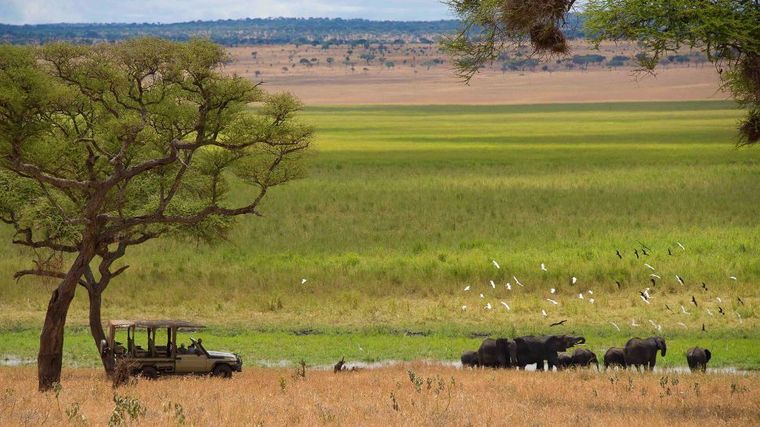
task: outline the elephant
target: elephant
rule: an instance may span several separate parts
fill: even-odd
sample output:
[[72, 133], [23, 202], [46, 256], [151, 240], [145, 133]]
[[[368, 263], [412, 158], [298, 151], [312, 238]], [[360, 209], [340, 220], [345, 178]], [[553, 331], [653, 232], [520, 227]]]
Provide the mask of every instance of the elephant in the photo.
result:
[[515, 366], [517, 362], [516, 347], [515, 342], [505, 338], [494, 339], [488, 338], [483, 341], [477, 353], [480, 366], [496, 368], [507, 368]]
[[638, 371], [641, 366], [646, 370], [651, 370], [655, 367], [657, 351], [660, 350], [663, 357], [666, 355], [666, 343], [663, 337], [654, 336], [645, 339], [637, 338], [631, 338], [625, 345], [624, 350], [625, 362], [627, 366], [635, 366]]
[[589, 367], [592, 363], [596, 365], [597, 370], [599, 370], [599, 365], [597, 357], [595, 353], [590, 350], [586, 349], [581, 349], [579, 348], [574, 351], [571, 357], [573, 366], [582, 367]]
[[707, 349], [703, 349], [699, 347], [695, 347], [688, 350], [686, 354], [689, 367], [692, 372], [698, 370], [702, 372], [706, 372], [707, 364], [711, 358], [711, 352]]
[[572, 356], [568, 354], [562, 353], [563, 354], [558, 354], [557, 361], [557, 370], [563, 370], [569, 368], [573, 366], [573, 360]]
[[526, 365], [533, 364], [537, 364], [537, 370], [544, 371], [544, 361], [547, 361], [549, 370], [558, 365], [558, 352], [562, 352], [577, 344], [582, 344], [586, 342], [585, 337], [580, 336], [558, 335], [552, 336], [528, 336], [518, 337], [514, 340], [517, 347], [517, 365], [520, 369], [524, 369]]
[[462, 353], [461, 359], [462, 367], [472, 367], [474, 368], [480, 366], [480, 361], [479, 356], [477, 351], [466, 351]]
[[611, 366], [619, 366], [626, 370], [627, 366], [625, 358], [624, 348], [620, 347], [613, 347], [608, 349], [604, 356], [604, 366], [605, 370]]

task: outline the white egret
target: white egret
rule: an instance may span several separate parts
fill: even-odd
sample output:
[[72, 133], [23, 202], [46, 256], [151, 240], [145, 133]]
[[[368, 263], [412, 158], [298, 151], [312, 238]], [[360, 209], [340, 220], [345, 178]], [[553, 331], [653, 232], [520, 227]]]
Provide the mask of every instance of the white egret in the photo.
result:
[[471, 287], [470, 285], [467, 285], [464, 289], [465, 292], [470, 291]]
[[551, 303], [555, 305], [559, 305], [559, 303], [557, 301], [550, 299], [547, 298], [546, 300]]
[[508, 310], [511, 310], [509, 306], [506, 302], [502, 301], [501, 300], [501, 304]]
[[524, 286], [514, 275], [513, 278], [516, 284], [522, 287], [524, 287]]
[[500, 269], [500, 266], [496, 260], [492, 260], [493, 265], [498, 269]]
[[548, 271], [547, 268], [546, 268], [544, 263], [541, 263], [540, 267], [541, 271], [547, 272]]

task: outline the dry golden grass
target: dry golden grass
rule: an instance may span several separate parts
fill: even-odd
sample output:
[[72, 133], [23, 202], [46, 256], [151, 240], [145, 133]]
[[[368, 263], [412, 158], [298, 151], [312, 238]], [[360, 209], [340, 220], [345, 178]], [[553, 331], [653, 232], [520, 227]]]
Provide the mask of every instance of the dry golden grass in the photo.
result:
[[[443, 425], [693, 425], [757, 425], [760, 421], [760, 390], [757, 375], [692, 374], [616, 372], [598, 373], [592, 371], [547, 373], [483, 370], [465, 370], [417, 363], [341, 374], [324, 371], [307, 371], [305, 378], [298, 377], [293, 369], [250, 369], [230, 380], [195, 377], [144, 381], [114, 390], [98, 370], [67, 370], [57, 398], [55, 393], [40, 394], [35, 392], [34, 368], [0, 368], [0, 425], [105, 425], [111, 420], [115, 408], [114, 393], [125, 398], [121, 404], [125, 424], [142, 425], [190, 424], [195, 425]], [[131, 421], [130, 412], [138, 417]]]

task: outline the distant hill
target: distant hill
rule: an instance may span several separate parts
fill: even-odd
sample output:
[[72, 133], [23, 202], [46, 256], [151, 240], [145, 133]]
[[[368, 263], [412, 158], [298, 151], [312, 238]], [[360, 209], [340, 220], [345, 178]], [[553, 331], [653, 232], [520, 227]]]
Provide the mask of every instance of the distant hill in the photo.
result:
[[[370, 42], [399, 43], [431, 43], [440, 36], [456, 31], [459, 25], [458, 20], [422, 21], [374, 21], [359, 19], [297, 18], [237, 19], [235, 20], [197, 21], [170, 24], [138, 23], [9, 25], [0, 24], [0, 42], [19, 44], [34, 44], [63, 40], [86, 44], [101, 42], [112, 42], [136, 36], [155, 36], [180, 41], [198, 36], [209, 37], [216, 42], [228, 46], [267, 44], [353, 44]], [[568, 19], [570, 37], [582, 37], [576, 15]]]

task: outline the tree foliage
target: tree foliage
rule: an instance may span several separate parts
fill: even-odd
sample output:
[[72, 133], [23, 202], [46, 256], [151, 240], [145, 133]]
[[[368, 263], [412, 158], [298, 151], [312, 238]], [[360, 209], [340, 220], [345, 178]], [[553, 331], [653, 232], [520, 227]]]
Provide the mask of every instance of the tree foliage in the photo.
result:
[[621, 41], [628, 40], [637, 42], [642, 54], [636, 57], [644, 70], [653, 71], [662, 58], [684, 48], [701, 49], [718, 69], [725, 87], [743, 107], [748, 110], [748, 115], [740, 125], [741, 143], [756, 143], [760, 138], [760, 1], [756, 0], [590, 0], [586, 7], [588, 33], [597, 44], [605, 40]]
[[[644, 70], [654, 71], [661, 60], [685, 48], [701, 49], [719, 70], [725, 87], [748, 113], [740, 125], [741, 144], [757, 143], [760, 138], [760, 0], [588, 0], [584, 5], [585, 34], [591, 37], [597, 45], [606, 40], [636, 42], [641, 52], [636, 57]], [[445, 41], [444, 46], [453, 56], [458, 74], [468, 82], [486, 64], [498, 58], [500, 54], [528, 43], [538, 55], [564, 54], [568, 51], [565, 36], [568, 30], [566, 19], [575, 2], [571, 0], [450, 0], [449, 5], [463, 23], [459, 32]]]
[[500, 53], [529, 44], [537, 55], [559, 55], [569, 52], [566, 37], [562, 30], [566, 23], [566, 17], [575, 4], [575, 0], [544, 0], [540, 1], [520, 0], [449, 0], [448, 5], [463, 23], [456, 34], [445, 39], [442, 44], [447, 51], [455, 57], [454, 64], [459, 76], [468, 81], [486, 64], [498, 58]]
[[[269, 189], [304, 175], [301, 159], [312, 138], [312, 128], [297, 121], [294, 116], [302, 105], [289, 94], [270, 95], [242, 77], [225, 75], [221, 69], [229, 59], [223, 48], [201, 38], [184, 44], [145, 37], [111, 45], [81, 46], [58, 42], [39, 47], [0, 46], [0, 220], [15, 229], [14, 242], [40, 254], [34, 268], [17, 272], [17, 279], [30, 274], [62, 279], [52, 296], [41, 338], [40, 363], [40, 388], [58, 380], [54, 371], [43, 379], [43, 356], [52, 358], [54, 366], [62, 348], [62, 323], [77, 285], [87, 288], [91, 303], [91, 328], [96, 341], [103, 334], [99, 316], [100, 294], [127, 266], [111, 269], [128, 248], [162, 236], [184, 234], [206, 239], [218, 238], [231, 229], [235, 216], [260, 214], [259, 206]], [[67, 268], [44, 262], [63, 252], [76, 258]], [[232, 188], [242, 189], [234, 195]]]

